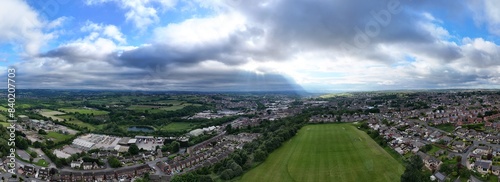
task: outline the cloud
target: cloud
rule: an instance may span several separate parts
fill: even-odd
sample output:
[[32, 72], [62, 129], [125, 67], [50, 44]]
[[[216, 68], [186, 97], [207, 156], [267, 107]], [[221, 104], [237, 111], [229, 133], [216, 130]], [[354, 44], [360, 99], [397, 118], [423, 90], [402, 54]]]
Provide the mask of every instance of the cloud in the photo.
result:
[[[483, 87], [500, 82], [499, 45], [487, 38], [464, 37], [447, 28], [448, 19], [464, 17], [459, 12], [470, 12], [465, 3], [426, 2], [422, 1], [388, 0], [375, 2], [358, 0], [349, 1], [271, 0], [241, 1], [222, 0], [218, 1], [205, 1], [196, 8], [212, 11], [207, 16], [201, 17], [194, 16], [181, 21], [153, 28], [152, 40], [141, 45], [127, 46], [127, 39], [117, 26], [87, 22], [80, 30], [85, 33], [85, 37], [67, 42], [50, 51], [23, 63], [23, 67], [30, 66], [44, 70], [54, 69], [47, 73], [34, 71], [28, 75], [41, 78], [45, 73], [50, 79], [45, 84], [42, 80], [40, 85], [55, 85], [62, 75], [67, 75], [68, 82], [60, 80], [61, 87], [68, 88], [84, 85], [90, 88], [108, 87], [129, 89], [202, 90], [278, 90], [301, 89], [296, 83], [308, 89], [340, 90], [345, 89], [356, 90], [434, 88]], [[157, 22], [158, 9], [174, 8], [176, 2], [140, 1], [95, 0], [86, 2], [92, 4], [115, 2], [139, 18], [147, 18], [141, 26], [149, 26]], [[446, 9], [445, 15], [436, 16], [441, 9]], [[140, 3], [133, 6], [136, 10], [126, 3]]]
[[489, 31], [497, 36], [500, 35], [500, 2], [494, 1], [489, 1], [486, 0], [482, 1], [473, 1], [469, 2], [469, 6], [471, 10], [474, 14], [473, 14], [476, 21], [477, 26], [480, 26], [484, 24], [487, 26]]
[[42, 32], [42, 28], [44, 27], [44, 23], [39, 17], [38, 13], [29, 6], [25, 1], [9, 0], [5, 0], [0, 7], [0, 17], [2, 17], [2, 21], [0, 21], [0, 43], [9, 43], [14, 46], [17, 52], [23, 52], [32, 55], [37, 54], [39, 50], [50, 37], [46, 35]]
[[126, 43], [126, 39], [125, 37], [115, 25], [109, 25], [97, 24], [90, 21], [87, 21], [85, 25], [80, 30], [84, 32], [95, 32], [103, 35], [109, 38], [113, 39], [119, 43], [124, 44]]
[[40, 55], [40, 57], [58, 58], [67, 62], [77, 63], [80, 62], [87, 62], [91, 61], [110, 62], [113, 55], [117, 53], [117, 51], [133, 49], [135, 47], [129, 46], [122, 46], [122, 44], [126, 43], [126, 39], [124, 36], [115, 25], [108, 25], [98, 24], [88, 21], [87, 21], [85, 25], [80, 28], [80, 32], [88, 34], [84, 37], [79, 39], [69, 41], [60, 45], [56, 48]]
[[88, 5], [94, 5], [111, 2], [118, 4], [120, 7], [126, 11], [125, 15], [124, 15], [127, 21], [131, 21], [137, 29], [143, 30], [159, 21], [158, 11], [163, 11], [174, 8], [177, 3], [177, 0], [87, 0], [86, 3]]

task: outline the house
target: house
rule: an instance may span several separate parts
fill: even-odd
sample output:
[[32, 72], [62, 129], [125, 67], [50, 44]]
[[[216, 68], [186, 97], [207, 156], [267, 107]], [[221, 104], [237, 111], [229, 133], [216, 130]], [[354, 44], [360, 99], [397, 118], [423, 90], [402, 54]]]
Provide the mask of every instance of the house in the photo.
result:
[[73, 168], [81, 168], [82, 164], [83, 164], [83, 160], [78, 160], [76, 161], [72, 161], [70, 165], [72, 169]]
[[157, 162], [156, 165], [158, 168], [160, 170], [164, 172], [168, 170], [169, 168], [169, 167], [166, 163], [162, 162]]
[[447, 144], [452, 141], [452, 138], [447, 136], [443, 136], [440, 140], [444, 141], [446, 144]]
[[71, 172], [63, 171], [60, 173], [60, 180], [63, 182], [68, 182], [72, 180], [72, 174]]
[[474, 164], [474, 166], [477, 171], [478, 172], [484, 174], [488, 173], [490, 170], [491, 164], [492, 166], [492, 161], [488, 160], [477, 160]]
[[74, 173], [72, 177], [72, 180], [75, 181], [83, 181], [83, 173], [79, 172], [80, 173]]
[[38, 178], [45, 179], [47, 179], [49, 175], [49, 170], [47, 168], [43, 167], [39, 170]]
[[438, 157], [445, 154], [446, 153], [445, 150], [439, 149], [441, 150], [436, 151], [434, 155], [437, 157]]
[[458, 152], [462, 152], [465, 148], [465, 143], [461, 141], [455, 141], [452, 143], [453, 151]]
[[91, 162], [84, 162], [83, 165], [83, 170], [90, 170], [94, 168], [94, 164]]
[[27, 165], [27, 166], [24, 167], [24, 172], [25, 170], [26, 175], [32, 175], [36, 173], [35, 168], [32, 166]]
[[170, 181], [171, 177], [172, 176], [156, 175], [150, 175], [150, 180], [153, 182], [159, 182]]
[[438, 172], [433, 175], [438, 182], [444, 182], [446, 180], [446, 176], [442, 173]]
[[492, 174], [499, 176], [500, 174], [500, 166], [497, 166], [495, 165], [491, 167], [491, 170]]
[[150, 172], [151, 170], [150, 166], [147, 164], [146, 164], [136, 167], [136, 175], [138, 176], [142, 176], [142, 175]]
[[474, 151], [474, 153], [479, 154], [480, 154], [484, 155], [489, 153], [489, 147], [485, 146], [478, 146]]
[[120, 178], [127, 178], [135, 176], [135, 170], [132, 168], [121, 168], [115, 171], [119, 179]]
[[99, 172], [95, 172], [94, 175], [95, 180], [98, 181], [103, 181], [107, 179], [106, 176], [106, 172], [100, 171]]
[[417, 151], [417, 155], [420, 156], [423, 161], [425, 165], [428, 169], [433, 170], [438, 169], [442, 162], [438, 159], [434, 157], [419, 151], [418, 153]]
[[83, 181], [88, 182], [93, 182], [94, 180], [93, 181], [94, 176], [92, 172], [85, 172], [87, 173], [83, 173], [82, 176]]

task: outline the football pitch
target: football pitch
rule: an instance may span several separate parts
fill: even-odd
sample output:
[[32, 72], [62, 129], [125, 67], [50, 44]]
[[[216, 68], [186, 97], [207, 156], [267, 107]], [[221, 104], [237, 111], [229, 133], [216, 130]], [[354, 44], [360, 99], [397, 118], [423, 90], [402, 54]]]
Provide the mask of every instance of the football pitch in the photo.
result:
[[320, 124], [318, 125], [309, 125], [305, 126], [291, 139], [278, 149], [269, 155], [265, 162], [246, 173], [241, 179], [241, 181], [255, 182], [280, 181], [286, 182], [325, 181], [342, 181], [351, 182], [366, 181], [375, 182], [400, 181], [400, 177], [405, 168], [365, 133], [357, 129], [352, 124]]

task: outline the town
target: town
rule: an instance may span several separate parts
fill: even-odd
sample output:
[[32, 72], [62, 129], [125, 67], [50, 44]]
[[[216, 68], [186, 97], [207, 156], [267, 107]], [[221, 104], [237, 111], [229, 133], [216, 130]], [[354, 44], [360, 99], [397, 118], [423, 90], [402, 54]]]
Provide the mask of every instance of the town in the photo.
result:
[[[227, 158], [241, 155], [241, 151], [255, 144], [256, 140], [269, 141], [259, 127], [307, 114], [307, 124], [312, 125], [327, 123], [351, 123], [371, 137], [395, 158], [403, 161], [413, 156], [419, 156], [431, 178], [438, 181], [473, 180], [497, 180], [500, 173], [500, 92], [492, 90], [441, 90], [443, 91], [359, 92], [306, 97], [289, 94], [264, 94], [260, 95], [220, 94], [140, 94], [135, 97], [120, 95], [114, 98], [108, 95], [105, 103], [93, 104], [104, 96], [84, 95], [73, 99], [72, 104], [61, 104], [43, 108], [36, 104], [26, 108], [17, 118], [16, 127], [17, 134], [16, 175], [6, 172], [13, 169], [6, 154], [2, 159], [2, 179], [6, 181], [13, 178], [27, 181], [138, 181], [146, 179], [150, 181], [170, 181], [179, 176], [183, 176], [227, 164]], [[25, 98], [27, 104], [36, 100], [51, 103], [42, 97]], [[174, 121], [167, 121], [160, 117], [164, 113], [170, 113]], [[135, 120], [136, 122], [113, 122], [113, 118]], [[230, 179], [236, 176], [228, 177], [221, 173], [219, 179]], [[113, 113], [133, 113], [120, 117]], [[246, 169], [243, 161], [238, 170]], [[254, 153], [253, 159], [257, 161], [258, 154]], [[57, 99], [63, 99], [58, 96], [49, 96]], [[177, 127], [176, 132], [170, 126]], [[191, 110], [184, 112], [185, 107]]]

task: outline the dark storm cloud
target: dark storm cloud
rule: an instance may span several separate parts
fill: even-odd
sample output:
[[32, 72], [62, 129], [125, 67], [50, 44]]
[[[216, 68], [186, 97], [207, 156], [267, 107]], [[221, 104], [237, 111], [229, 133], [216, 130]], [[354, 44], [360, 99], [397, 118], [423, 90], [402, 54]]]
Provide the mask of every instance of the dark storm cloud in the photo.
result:
[[221, 52], [228, 51], [230, 48], [226, 45], [220, 44], [200, 46], [185, 48], [164, 44], [153, 44], [155, 45], [139, 47], [140, 48], [128, 51], [124, 51], [120, 56], [116, 56], [115, 59], [118, 60], [118, 64], [134, 67], [145, 68], [154, 66], [159, 65], [163, 66], [170, 65], [178, 65], [180, 66], [193, 64], [208, 60], [217, 58]]

